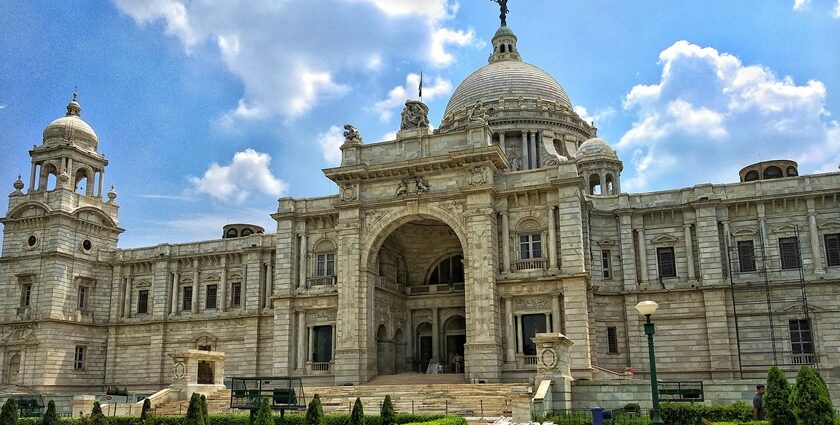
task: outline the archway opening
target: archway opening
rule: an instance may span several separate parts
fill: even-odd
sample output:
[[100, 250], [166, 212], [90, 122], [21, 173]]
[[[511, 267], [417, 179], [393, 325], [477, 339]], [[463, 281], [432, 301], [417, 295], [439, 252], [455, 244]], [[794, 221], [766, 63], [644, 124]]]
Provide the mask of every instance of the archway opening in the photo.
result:
[[589, 185], [589, 195], [599, 195], [603, 194], [603, 189], [600, 180], [600, 175], [594, 174], [589, 177], [588, 187]]
[[444, 360], [446, 365], [445, 369], [454, 373], [464, 373], [464, 346], [466, 342], [466, 321], [464, 317], [460, 315], [456, 315], [447, 319], [443, 327], [446, 358]]
[[379, 375], [394, 374], [394, 346], [393, 341], [388, 338], [387, 329], [383, 323], [378, 328], [376, 336], [377, 344], [377, 371]]
[[19, 380], [21, 363], [21, 359], [19, 354], [13, 354], [10, 359], [7, 368], [7, 383], [10, 385], [18, 385], [20, 384]]

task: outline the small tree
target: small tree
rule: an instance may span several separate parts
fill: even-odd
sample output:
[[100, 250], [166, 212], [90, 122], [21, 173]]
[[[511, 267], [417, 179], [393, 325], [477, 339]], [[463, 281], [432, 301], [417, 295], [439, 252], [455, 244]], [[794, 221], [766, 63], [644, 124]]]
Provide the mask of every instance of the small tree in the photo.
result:
[[88, 419], [88, 423], [91, 425], [108, 425], [108, 418], [104, 415], [99, 402], [95, 400], [91, 414]]
[[261, 400], [260, 407], [254, 420], [253, 425], [274, 425], [274, 420], [272, 412], [268, 398], [263, 397]]
[[321, 425], [321, 421], [323, 420], [323, 416], [320, 414], [316, 398], [313, 398], [310, 402], [307, 409], [305, 417], [304, 425]]
[[202, 416], [201, 399], [199, 394], [193, 393], [190, 399], [186, 415], [184, 419], [183, 425], [204, 425], [204, 419]]
[[9, 398], [5, 403], [0, 411], [0, 425], [16, 425], [18, 418], [18, 409], [16, 400], [13, 398]]
[[208, 407], [207, 400], [206, 396], [202, 394], [201, 396], [200, 394], [201, 418], [201, 424], [203, 425], [207, 423], [209, 414], [208, 411]]
[[790, 397], [791, 389], [786, 376], [782, 370], [775, 365], [768, 371], [766, 393], [763, 399], [767, 417], [771, 425], [786, 425], [795, 424], [795, 419], [790, 404]]
[[802, 366], [796, 378], [796, 382], [791, 395], [790, 403], [792, 407], [792, 411], [798, 425], [832, 425], [834, 418], [834, 412], [831, 400], [826, 385], [817, 371], [808, 366]]
[[354, 404], [351, 414], [349, 425], [364, 425], [364, 419], [363, 406], [361, 400], [357, 397]]
[[53, 400], [50, 400], [47, 405], [47, 409], [42, 419], [42, 425], [56, 425], [58, 421], [58, 416], [56, 410], [55, 404]]
[[140, 417], [140, 420], [142, 424], [146, 424], [148, 421], [149, 414], [151, 410], [151, 403], [149, 399], [145, 397], [143, 404]]
[[380, 415], [380, 425], [394, 425], [395, 423], [394, 411], [390, 395], [386, 395], [381, 408]]
[[323, 408], [321, 400], [320, 395], [316, 393], [313, 397], [313, 401], [315, 402], [318, 412], [321, 423], [322, 425], [325, 421]]

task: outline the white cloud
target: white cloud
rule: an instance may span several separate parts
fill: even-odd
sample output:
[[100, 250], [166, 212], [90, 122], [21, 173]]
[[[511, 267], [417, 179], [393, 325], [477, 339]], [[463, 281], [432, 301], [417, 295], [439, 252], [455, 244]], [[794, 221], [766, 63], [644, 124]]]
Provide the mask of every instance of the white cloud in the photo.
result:
[[287, 184], [274, 176], [269, 167], [271, 160], [270, 154], [261, 153], [249, 148], [244, 151], [235, 153], [231, 163], [227, 165], [211, 164], [202, 177], [190, 177], [189, 180], [197, 192], [207, 194], [217, 200], [229, 203], [240, 204], [244, 203], [252, 194], [257, 193], [278, 197], [287, 190]]
[[840, 18], [840, 0], [837, 0], [837, 5], [835, 6], [834, 13], [834, 17], [836, 18]]
[[276, 232], [276, 224], [269, 215], [274, 211], [238, 206], [227, 208], [223, 207], [215, 208], [210, 212], [176, 214], [172, 217], [165, 220], [151, 219], [142, 221], [140, 226], [135, 226], [127, 230], [125, 234], [121, 235], [119, 244], [121, 248], [144, 247], [152, 246], [162, 243], [190, 243], [221, 238], [223, 228], [226, 224], [235, 223], [247, 223], [262, 226], [268, 234]]
[[662, 68], [661, 80], [655, 84], [634, 86], [624, 100], [624, 108], [636, 114], [635, 122], [617, 143], [618, 150], [633, 164], [624, 172], [628, 176], [622, 186], [630, 190], [646, 190], [708, 182], [734, 182], [739, 168], [761, 159], [784, 158], [798, 160], [803, 172], [829, 168], [834, 169], [840, 157], [840, 132], [825, 108], [826, 89], [823, 83], [813, 80], [799, 85], [789, 76], [779, 78], [769, 68], [759, 65], [745, 65], [736, 57], [709, 47], [704, 48], [685, 41], [678, 41], [661, 52], [659, 57]]
[[613, 107], [607, 107], [600, 110], [592, 114], [589, 113], [587, 108], [583, 106], [579, 105], [573, 108], [575, 113], [579, 115], [581, 119], [589, 123], [595, 122], [596, 126], [600, 123], [607, 120], [615, 115], [616, 111]]
[[380, 139], [376, 141], [376, 143], [390, 141], [395, 140], [397, 136], [396, 132], [386, 132]]
[[[400, 109], [404, 106], [406, 100], [411, 99], [417, 99], [420, 76], [419, 74], [409, 73], [406, 77], [405, 85], [394, 87], [389, 93], [387, 98], [377, 102], [373, 105], [372, 110], [378, 114], [381, 121], [386, 122], [390, 120], [394, 114], [395, 110]], [[447, 79], [440, 77], [431, 77], [424, 75], [423, 97], [425, 101], [430, 101], [440, 96], [450, 94], [453, 89], [452, 83]]]
[[[451, 19], [458, 11], [458, 3], [449, 0], [321, 0], [314, 2], [298, 2], [267, 0], [253, 0], [246, 2], [226, 2], [199, 0], [113, 0], [121, 11], [132, 18], [138, 25], [153, 27], [161, 22], [165, 33], [178, 39], [188, 52], [198, 52], [200, 47], [214, 44], [225, 65], [243, 84], [243, 92], [237, 104], [221, 115], [221, 123], [228, 125], [240, 120], [266, 119], [279, 116], [291, 119], [302, 116], [326, 100], [342, 96], [350, 90], [354, 81], [387, 63], [418, 61], [434, 66], [444, 66], [455, 62], [452, 49], [479, 45], [472, 29], [454, 28]], [[213, 53], [216, 49], [202, 49]]]
[[794, 0], [794, 2], [793, 9], [796, 11], [800, 11], [807, 7], [809, 5], [810, 1], [811, 0]]
[[344, 141], [343, 130], [337, 126], [333, 125], [325, 132], [318, 135], [316, 140], [321, 149], [324, 159], [331, 165], [339, 165], [342, 157], [340, 147]]

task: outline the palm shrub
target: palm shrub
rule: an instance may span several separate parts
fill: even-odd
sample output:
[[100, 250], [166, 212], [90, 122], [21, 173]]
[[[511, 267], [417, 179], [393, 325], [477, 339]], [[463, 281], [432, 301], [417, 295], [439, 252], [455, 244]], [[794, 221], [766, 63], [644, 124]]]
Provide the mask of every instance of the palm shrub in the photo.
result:
[[799, 371], [796, 378], [796, 383], [791, 394], [790, 403], [792, 407], [792, 412], [798, 425], [833, 425], [834, 421], [834, 411], [827, 387], [818, 372], [809, 366], [802, 366]]
[[790, 404], [790, 399], [791, 389], [786, 376], [782, 370], [776, 366], [774, 366], [768, 370], [766, 393], [763, 398], [763, 402], [766, 412], [767, 418], [771, 425], [788, 425], [796, 423]]
[[55, 404], [53, 400], [49, 400], [46, 411], [42, 418], [41, 425], [56, 425], [58, 421], [58, 416], [56, 410]]
[[258, 411], [254, 420], [253, 425], [274, 425], [274, 420], [268, 398], [263, 397], [261, 400], [260, 407]]
[[108, 419], [103, 413], [99, 402], [95, 401], [89, 418], [88, 419], [88, 425], [108, 425]]
[[140, 417], [140, 421], [144, 424], [148, 422], [149, 412], [150, 414], [151, 408], [151, 403], [149, 399], [145, 397], [143, 404]]
[[18, 409], [16, 399], [10, 397], [5, 403], [0, 411], [0, 425], [16, 425], [18, 418]]
[[363, 407], [360, 398], [357, 397], [354, 404], [351, 414], [349, 425], [365, 425], [364, 418]]
[[380, 425], [395, 425], [395, 420], [393, 407], [390, 395], [386, 395], [381, 408], [380, 415]]
[[206, 425], [203, 416], [202, 418], [201, 398], [199, 394], [193, 393], [190, 400], [185, 418], [184, 417], [183, 425]]
[[319, 408], [317, 402], [316, 403], [317, 398], [313, 398], [310, 402], [307, 409], [305, 416], [304, 425], [320, 425], [323, 420], [323, 415], [319, 412]]

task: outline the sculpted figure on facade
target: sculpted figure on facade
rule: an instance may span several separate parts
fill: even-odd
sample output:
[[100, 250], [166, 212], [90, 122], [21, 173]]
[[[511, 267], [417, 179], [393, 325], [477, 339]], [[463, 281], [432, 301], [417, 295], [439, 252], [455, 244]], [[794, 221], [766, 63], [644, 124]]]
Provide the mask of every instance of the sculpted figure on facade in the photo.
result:
[[345, 130], [343, 134], [345, 138], [344, 144], [358, 145], [362, 145], [362, 138], [358, 129], [354, 126], [350, 124], [345, 124], [344, 127]]
[[406, 130], [429, 127], [428, 114], [429, 110], [428, 106], [421, 102], [412, 100], [407, 100], [401, 115], [401, 123], [400, 130]]
[[475, 105], [469, 110], [467, 118], [468, 122], [478, 124], [486, 124], [487, 120], [487, 111], [480, 100], [475, 102]]
[[396, 197], [413, 194], [425, 193], [429, 191], [429, 186], [427, 181], [422, 177], [413, 175], [402, 177], [395, 194]]

